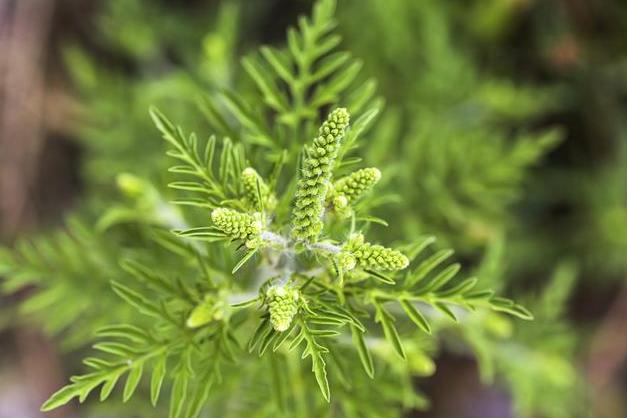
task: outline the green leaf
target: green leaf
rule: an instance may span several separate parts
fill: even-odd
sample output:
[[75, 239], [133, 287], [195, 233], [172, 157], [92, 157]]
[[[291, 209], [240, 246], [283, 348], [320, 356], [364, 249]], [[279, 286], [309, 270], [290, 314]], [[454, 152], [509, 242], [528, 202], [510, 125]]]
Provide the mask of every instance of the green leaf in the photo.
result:
[[292, 351], [302, 343], [302, 342], [305, 338], [305, 334], [302, 327], [301, 327], [298, 332], [296, 336], [296, 337], [293, 338], [288, 347], [288, 351]]
[[277, 332], [273, 329], [271, 329], [270, 332], [265, 335], [259, 346], [259, 349], [258, 354], [261, 358], [265, 352], [270, 345], [278, 339], [280, 334], [283, 334]]
[[155, 407], [158, 401], [161, 389], [166, 372], [167, 364], [167, 356], [163, 355], [157, 361], [153, 369], [152, 374], [151, 380], [150, 391], [151, 403]]
[[110, 354], [124, 358], [131, 357], [137, 353], [135, 348], [125, 344], [117, 342], [102, 342], [93, 345], [94, 349]]
[[461, 268], [461, 264], [457, 263], [449, 266], [444, 269], [439, 273], [426, 285], [420, 288], [415, 290], [415, 294], [421, 294], [436, 291], [446, 284], [458, 273]]
[[143, 372], [143, 363], [140, 363], [133, 368], [129, 374], [126, 381], [123, 393], [123, 401], [126, 402], [130, 399], [135, 391], [140, 380]]
[[104, 383], [101, 389], [100, 396], [100, 398], [99, 398], [101, 402], [105, 401], [110, 395], [116, 384], [122, 374], [122, 371], [118, 372], [120, 373], [116, 373], [111, 376], [110, 377], [108, 381]]
[[284, 342], [288, 340], [290, 336], [296, 328], [297, 327], [293, 324], [292, 324], [289, 329], [281, 333], [280, 333], [279, 337], [274, 340], [273, 348], [273, 352], [275, 352], [282, 346]]
[[435, 302], [434, 305], [439, 311], [443, 313], [451, 319], [456, 322], [458, 322], [457, 318], [448, 305], [442, 302]]
[[382, 99], [373, 98], [376, 92], [377, 82], [372, 79], [368, 79], [368, 80], [352, 91], [346, 99], [347, 107], [356, 114], [360, 114], [366, 106], [370, 106], [370, 109], [379, 111], [383, 108], [384, 102]]
[[[356, 77], [363, 65], [361, 61], [353, 61], [349, 66], [349, 67], [333, 76], [328, 82], [319, 85], [315, 90], [310, 104], [315, 107], [322, 106], [336, 101], [339, 93], [348, 87]], [[330, 49], [336, 46], [340, 39], [333, 39], [329, 44], [321, 47], [321, 49]]]
[[427, 236], [415, 242], [398, 249], [407, 256], [410, 261], [413, 261], [423, 250], [436, 241], [436, 238], [433, 236]]
[[232, 270], [232, 274], [234, 274], [259, 250], [257, 249], [253, 249], [243, 256], [240, 260]]
[[265, 317], [259, 324], [256, 329], [248, 344], [248, 349], [249, 353], [252, 353], [257, 345], [258, 345], [268, 332], [269, 333], [272, 329], [268, 317]]
[[434, 269], [440, 264], [452, 255], [455, 252], [452, 250], [445, 249], [437, 252], [422, 262], [414, 271], [409, 274], [405, 280], [405, 287], [408, 288], [412, 287], [416, 284], [422, 280]]
[[320, 25], [324, 30], [329, 24], [332, 21], [336, 6], [336, 0], [320, 0], [315, 4], [313, 12], [313, 21], [315, 25]]
[[121, 265], [123, 269], [129, 273], [140, 282], [148, 285], [167, 294], [176, 294], [176, 291], [170, 281], [165, 279], [148, 267], [136, 261], [127, 259], [127, 260], [122, 261]]
[[116, 294], [143, 313], [147, 315], [160, 318], [162, 314], [159, 307], [146, 299], [139, 293], [117, 282], [113, 281], [112, 284], [113, 289]]
[[279, 360], [283, 360], [278, 356], [269, 356], [270, 369], [271, 373], [272, 391], [275, 396], [275, 402], [282, 415], [286, 412], [288, 400], [286, 394], [286, 383], [289, 378], [286, 372], [285, 367], [279, 364]]
[[495, 304], [497, 305], [492, 305], [492, 309], [496, 311], [510, 314], [524, 320], [533, 320], [534, 318], [532, 313], [522, 306], [517, 304], [508, 305], [506, 304]]
[[186, 418], [195, 418], [199, 416], [208, 398], [215, 379], [213, 372], [211, 370], [204, 374], [200, 381], [195, 390], [187, 411]]
[[176, 139], [177, 135], [175, 134], [176, 130], [175, 126], [155, 107], [151, 107], [149, 110], [150, 115], [155, 125], [163, 134], [166, 139], [171, 142], [178, 142]]
[[178, 371], [175, 376], [171, 394], [169, 418], [178, 418], [181, 416], [185, 403], [187, 396], [187, 391], [189, 378], [186, 372], [182, 371]]
[[362, 365], [367, 375], [372, 379], [374, 378], [374, 367], [372, 358], [365, 341], [363, 332], [353, 325], [351, 325], [351, 329], [353, 345], [356, 347]]
[[475, 278], [471, 278], [462, 281], [456, 285], [447, 289], [444, 289], [438, 292], [437, 294], [439, 298], [447, 298], [452, 297], [456, 295], [463, 295], [464, 299], [470, 299], [467, 297], [467, 293], [474, 288], [478, 280]]
[[346, 137], [341, 154], [343, 156], [345, 152], [349, 150], [354, 147], [354, 144], [359, 138], [371, 125], [379, 114], [380, 110], [379, 108], [373, 108], [368, 110], [363, 114], [351, 125], [351, 129], [347, 133]]
[[251, 306], [259, 301], [259, 297], [256, 297], [251, 299], [240, 302], [230, 304], [231, 307], [236, 308], [245, 308]]
[[409, 301], [402, 298], [399, 302], [401, 306], [411, 320], [422, 330], [428, 334], [431, 334], [431, 328], [428, 322], [424, 317], [420, 311]]
[[294, 77], [291, 70], [288, 62], [286, 62], [285, 58], [272, 48], [268, 47], [261, 47], [260, 51], [266, 60], [271, 66], [276, 73], [288, 84], [293, 82]]
[[264, 101], [272, 108], [279, 112], [288, 112], [288, 105], [287, 100], [271, 78], [267, 74], [267, 72], [257, 61], [250, 57], [246, 57], [241, 61], [246, 72], [255, 83], [264, 96]]
[[[302, 355], [303, 359], [308, 356], [311, 357], [312, 363], [312, 369], [319, 387], [324, 398], [328, 402], [330, 402], [330, 391], [326, 368], [326, 364], [322, 354], [328, 352], [328, 350], [317, 342], [311, 329], [309, 328], [307, 323], [301, 319], [299, 322], [301, 326], [301, 332], [295, 340], [302, 341], [303, 338], [306, 341], [307, 345]], [[294, 346], [294, 340], [291, 345]]]
[[128, 324], [123, 324], [121, 325], [113, 325], [102, 327], [96, 331], [96, 336], [104, 338], [120, 338], [127, 339], [134, 342], [141, 343], [146, 343], [150, 340], [150, 336], [141, 328]]
[[491, 298], [490, 303], [492, 306], [497, 307], [502, 307], [504, 308], [509, 307], [513, 307], [515, 304], [513, 300], [507, 298], [495, 296], [496, 297]]
[[378, 302], [375, 306], [376, 312], [375, 321], [381, 324], [383, 329], [385, 338], [391, 343], [395, 351], [401, 359], [406, 360], [406, 355], [400, 337], [396, 328], [393, 322], [393, 318]]
[[471, 301], [478, 300], [489, 300], [493, 297], [494, 293], [492, 290], [478, 290], [476, 291], [475, 291], [464, 294], [464, 299], [467, 300]]
[[371, 275], [376, 279], [384, 284], [393, 285], [396, 283], [393, 279], [379, 272], [372, 270], [368, 269], [364, 269], [365, 272]]
[[372, 223], [379, 224], [386, 227], [390, 225], [384, 220], [380, 218], [373, 216], [364, 216], [356, 218], [357, 221], [362, 221], [368, 223]]
[[50, 411], [66, 404], [72, 399], [79, 396], [82, 392], [82, 388], [75, 384], [71, 384], [64, 387], [58, 391], [53, 394], [41, 407], [41, 411], [44, 412]]
[[211, 191], [198, 182], [188, 181], [176, 181], [168, 184], [167, 186], [173, 189], [186, 191], [199, 192], [211, 194]]
[[321, 60], [313, 74], [310, 77], [311, 83], [316, 82], [330, 75], [341, 68], [350, 58], [350, 54], [347, 52], [336, 52], [325, 57]]
[[226, 239], [227, 235], [219, 231], [214, 227], [198, 227], [180, 231], [174, 231], [177, 235], [188, 238], [202, 239], [207, 237], [212, 238], [221, 238]]
[[326, 368], [326, 364], [320, 352], [316, 352], [311, 354], [312, 360], [312, 369], [319, 387], [324, 398], [328, 402], [330, 402], [330, 391], [329, 384], [327, 376]]
[[116, 364], [113, 362], [104, 360], [100, 358], [90, 357], [87, 358], [83, 360], [83, 362], [86, 366], [93, 368], [97, 370], [101, 370], [113, 367]]

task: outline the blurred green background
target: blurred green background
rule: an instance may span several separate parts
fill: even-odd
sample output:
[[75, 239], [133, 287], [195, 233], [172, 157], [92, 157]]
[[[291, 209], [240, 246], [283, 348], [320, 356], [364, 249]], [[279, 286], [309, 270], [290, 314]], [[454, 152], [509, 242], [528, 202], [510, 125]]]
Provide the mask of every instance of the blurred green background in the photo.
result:
[[[431, 409], [407, 414], [419, 417], [627, 417], [627, 3], [619, 0], [339, 0], [337, 13], [343, 48], [357, 58], [386, 105], [366, 148], [366, 162], [386, 168], [385, 190], [402, 195], [404, 202], [382, 198], [380, 213], [398, 220], [394, 229], [375, 229], [380, 238], [435, 234], [490, 285], [526, 304], [538, 318], [533, 323], [515, 324], [495, 318], [480, 318], [482, 325], [444, 332], [435, 374], [415, 381], [432, 401]], [[310, 0], [191, 1], [175, 0], [0, 0], [0, 230], [5, 245], [63, 227], [68, 216], [94, 220], [105, 206], [124, 205], [115, 180], [120, 173], [129, 172], [160, 185], [166, 164], [161, 141], [148, 116], [148, 106], [155, 104], [188, 129], [204, 133], [208, 126], [198, 99], [245, 83], [238, 57], [264, 44], [282, 43], [286, 28], [311, 9]], [[62, 342], [50, 339], [98, 308], [76, 309], [62, 318], [34, 303], [22, 305], [19, 315], [14, 306], [36, 290], [26, 289], [0, 298], [0, 418], [37, 418], [40, 403], [66, 379], [81, 330]], [[74, 272], [79, 283], [106, 273], [88, 268]], [[107, 251], [89, 240], [76, 243], [76, 251]], [[136, 416], [112, 409], [91, 412], [89, 416]], [[88, 413], [67, 408], [48, 416], [81, 417]], [[87, 292], [97, 296], [102, 287], [74, 288], [76, 300]]]

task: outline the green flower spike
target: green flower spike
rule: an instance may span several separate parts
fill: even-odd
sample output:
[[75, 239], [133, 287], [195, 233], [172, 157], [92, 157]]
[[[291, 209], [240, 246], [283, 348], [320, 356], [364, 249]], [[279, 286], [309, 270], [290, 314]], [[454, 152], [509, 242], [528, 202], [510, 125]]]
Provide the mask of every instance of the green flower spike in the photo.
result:
[[273, 286], [268, 289], [266, 294], [271, 323], [274, 329], [279, 332], [284, 332], [289, 328], [299, 308], [298, 304], [300, 295], [298, 289], [287, 286]]
[[345, 196], [349, 204], [355, 202], [367, 192], [371, 190], [381, 177], [380, 169], [374, 168], [365, 168], [354, 172], [347, 176], [342, 178], [335, 182], [334, 189], [335, 194]]
[[[246, 167], [241, 174], [241, 178], [244, 189], [246, 203], [255, 210], [260, 211], [262, 207], [267, 210], [273, 210], [276, 206], [276, 199], [274, 195], [270, 190], [268, 186], [263, 179], [253, 167]], [[259, 200], [259, 194], [261, 194], [261, 203]], [[259, 183], [259, 190], [258, 192], [257, 185]]]
[[218, 229], [233, 239], [239, 239], [245, 241], [247, 248], [253, 248], [258, 247], [261, 241], [260, 236], [262, 229], [261, 215], [258, 212], [252, 215], [239, 212], [231, 209], [223, 208], [217, 208], [212, 211], [211, 216], [212, 220]]
[[404, 269], [408, 266], [409, 262], [408, 258], [403, 254], [396, 250], [384, 247], [380, 245], [374, 245], [364, 241], [364, 236], [361, 234], [354, 234], [344, 246], [343, 251], [351, 254], [355, 259], [357, 264], [362, 267], [377, 270], [383, 270], [392, 271]]
[[301, 177], [298, 183], [292, 217], [292, 238], [299, 241], [314, 242], [322, 231], [323, 225], [322, 218], [327, 194], [334, 164], [337, 157], [340, 143], [349, 124], [349, 115], [346, 109], [338, 108], [331, 112], [320, 128], [318, 136], [313, 140], [313, 146], [307, 149], [307, 154], [304, 164]]

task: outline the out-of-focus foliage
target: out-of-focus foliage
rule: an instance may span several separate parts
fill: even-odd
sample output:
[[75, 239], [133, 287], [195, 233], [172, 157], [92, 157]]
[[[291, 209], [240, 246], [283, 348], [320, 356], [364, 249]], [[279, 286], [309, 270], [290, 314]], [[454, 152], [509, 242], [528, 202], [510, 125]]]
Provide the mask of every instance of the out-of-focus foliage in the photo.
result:
[[[149, 234], [127, 223], [177, 226], [179, 214], [166, 203], [168, 199], [159, 189], [168, 165], [163, 144], [154, 134], [154, 126], [148, 115], [148, 107], [158, 104], [191, 126], [202, 127], [204, 117], [198, 112], [191, 112], [204, 92], [209, 92], [231, 84], [236, 51], [239, 11], [238, 3], [230, 2], [217, 9], [211, 8], [196, 15], [143, 0], [114, 0], [105, 2], [96, 22], [99, 35], [95, 40], [107, 54], [98, 57], [70, 42], [65, 51], [65, 61], [80, 100], [80, 115], [77, 125], [67, 127], [79, 142], [84, 155], [82, 173], [85, 195], [76, 212], [61, 230], [19, 240], [15, 252], [2, 251], [1, 272], [11, 278], [2, 285], [7, 292], [34, 285], [40, 291], [22, 305], [20, 318], [37, 317], [48, 332], [62, 336], [65, 345], [72, 349], [85, 344], [99, 326], [124, 317], [128, 311], [125, 305], [111, 290], [109, 281], [122, 273], [119, 264], [119, 246], [139, 246], [145, 244]], [[73, 304], [64, 303], [68, 298], [78, 300]], [[140, 21], [136, 31], [128, 30]], [[89, 251], [89, 256], [81, 255], [81, 250]], [[108, 318], [102, 316], [102, 312], [109, 312]], [[109, 230], [114, 225], [121, 225], [115, 230]], [[54, 316], [48, 313], [54, 307]]]
[[[482, 72], [478, 67], [469, 49], [453, 40], [449, 6], [440, 2], [426, 0], [413, 2], [395, 0], [387, 2], [366, 1], [344, 9], [344, 29], [354, 50], [367, 58], [366, 67], [376, 75], [389, 99], [389, 109], [381, 127], [383, 138], [370, 156], [379, 160], [396, 161], [395, 172], [407, 204], [399, 215], [404, 217], [403, 232], [411, 235], [428, 231], [446, 238], [448, 242], [465, 251], [476, 251], [496, 236], [510, 219], [508, 212], [523, 190], [528, 172], [561, 138], [558, 131], [533, 129], [533, 123], [544, 112], [560, 105], [560, 88], [515, 84], [506, 79]], [[369, 31], [360, 30], [363, 21], [369, 22]]]
[[[538, 218], [520, 217], [514, 210], [526, 194], [557, 193], [532, 176], [534, 168], [563, 138], [563, 130], [537, 127], [547, 115], [563, 111], [571, 93], [563, 83], [553, 83], [539, 87], [527, 81], [512, 81], [482, 68], [467, 37], [497, 37], [518, 14], [504, 2], [475, 2], [476, 12], [469, 24], [464, 13], [461, 18], [468, 27], [455, 26], [460, 8], [453, 4], [426, 0], [413, 2], [395, 1], [384, 2], [368, 1], [344, 9], [343, 27], [351, 44], [365, 57], [365, 66], [376, 75], [390, 99], [379, 130], [388, 141], [374, 148], [371, 159], [392, 161], [406, 204], [398, 215], [405, 218], [402, 232], [410, 236], [427, 231], [443, 237], [466, 254], [476, 254], [484, 248], [493, 275], [481, 267], [481, 277], [498, 277], [498, 285], [505, 286], [521, 275], [542, 273], [548, 275], [552, 266], [571, 252], [567, 251], [552, 252], [542, 241], [547, 238], [542, 224], [533, 236], [528, 230]], [[536, 306], [543, 314], [535, 331], [521, 329], [492, 314], [476, 320], [475, 326], [462, 332], [478, 358], [484, 380], [493, 382], [495, 374], [504, 378], [512, 392], [517, 415], [573, 416], [586, 409], [577, 400], [582, 392], [573, 363], [579, 336], [561, 319], [560, 307], [567, 303], [566, 297], [551, 300], [554, 310], [550, 316], [541, 305]], [[587, 226], [568, 229], [584, 239], [574, 240], [587, 248], [589, 243], [582, 235], [593, 232]], [[597, 198], [576, 189], [577, 197], [599, 202]], [[608, 245], [600, 261], [621, 247]], [[567, 280], [567, 272], [556, 276], [554, 287]], [[565, 238], [556, 229], [546, 228], [553, 237]], [[370, 31], [359, 30], [367, 20]], [[527, 261], [539, 262], [533, 266], [520, 264]], [[542, 329], [555, 322], [556, 329]], [[608, 218], [594, 215], [595, 222]], [[458, 34], [463, 30], [471, 31], [464, 37]], [[488, 14], [485, 3], [491, 3]]]
[[113, 0], [102, 3], [104, 7], [97, 22], [102, 37], [101, 46], [117, 58], [108, 63], [105, 57], [96, 57], [75, 45], [67, 47], [65, 54], [67, 65], [81, 100], [82, 116], [74, 133], [86, 150], [85, 175], [89, 186], [111, 186], [116, 175], [128, 171], [154, 181], [167, 166], [163, 154], [163, 144], [152, 136], [153, 125], [147, 116], [147, 109], [152, 105], [158, 105], [181, 120], [187, 126], [198, 128], [202, 126], [202, 116], [195, 112], [190, 112], [203, 95], [231, 85], [235, 70], [240, 13], [236, 2], [228, 2], [222, 7], [197, 14], [142, 0]]
[[[497, 312], [419, 303], [418, 315], [406, 303], [398, 306], [421, 329], [431, 333], [395, 343], [395, 334], [411, 335], [411, 321], [388, 321], [395, 309], [376, 308], [384, 335], [365, 338], [358, 362], [346, 347], [360, 344], [357, 333], [331, 346], [330, 374], [335, 412], [315, 393], [318, 385], [327, 396], [319, 360], [315, 382], [307, 366], [290, 356], [256, 356], [237, 363], [238, 373], [218, 372], [193, 377], [193, 360], [203, 361], [196, 351], [173, 348], [178, 365], [166, 379], [156, 364], [152, 386], [140, 384], [130, 404], [106, 403], [105, 413], [153, 415], [139, 398], [155, 398], [162, 378], [175, 401], [188, 389], [198, 397], [184, 405], [174, 402], [172, 412], [195, 413], [212, 383], [209, 413], [222, 416], [275, 416], [288, 408], [291, 416], [397, 416], [405, 409], [428, 407], [429, 400], [413, 389], [412, 377], [427, 377], [436, 372], [436, 356], [444, 350], [475, 357], [483, 382], [509, 388], [515, 417], [587, 417], [588, 406], [578, 359], [589, 337], [568, 320], [569, 297], [581, 279], [607, 286], [626, 275], [627, 206], [624, 101], [627, 84], [623, 44], [615, 27], [611, 45], [602, 49], [584, 29], [577, 32], [561, 2], [482, 0], [467, 2], [371, 0], [339, 3], [338, 27], [320, 15], [288, 32], [287, 45], [267, 46], [237, 62], [242, 46], [257, 45], [256, 18], [273, 12], [272, 2], [228, 2], [183, 8], [145, 0], [107, 0], [97, 21], [98, 43], [111, 55], [104, 61], [74, 43], [64, 54], [82, 105], [81, 119], [74, 132], [83, 150], [85, 197], [78, 221], [72, 219], [64, 229], [21, 244], [0, 254], [0, 272], [9, 278], [2, 285], [8, 293], [26, 285], [35, 289], [22, 305], [20, 318], [33, 318], [72, 349], [87, 344], [95, 328], [115, 322], [147, 327], [154, 321], [140, 318], [109, 288], [109, 281], [134, 276], [140, 288], [158, 273], [165, 277], [194, 276], [194, 291], [172, 295], [175, 315], [192, 310], [202, 317], [206, 284], [198, 273], [198, 246], [169, 237], [169, 230], [210, 223], [207, 208], [217, 207], [216, 196], [186, 181], [170, 184], [185, 196], [163, 187], [175, 174], [165, 174], [171, 163], [146, 111], [154, 104], [187, 132], [198, 131], [202, 143], [211, 134], [230, 137], [235, 144], [246, 144], [247, 157], [274, 191], [282, 191], [273, 219], [286, 219], [299, 170], [294, 162], [330, 107], [347, 106], [354, 117], [336, 175], [344, 177], [365, 163], [383, 168], [377, 190], [348, 209], [363, 232], [383, 242], [398, 242], [400, 251], [423, 249], [401, 244], [412, 241], [432, 245], [431, 234], [439, 237], [431, 261], [436, 264], [451, 255], [440, 248], [455, 247], [480, 279], [476, 287], [515, 296], [534, 312], [535, 321], [523, 324]], [[231, 328], [211, 328], [207, 335], [182, 332], [204, 344], [208, 337], [226, 365], [232, 353]], [[235, 265], [245, 271], [258, 255], [219, 249], [214, 274], [222, 278]], [[105, 328], [102, 337], [132, 336], [153, 348], [164, 342], [129, 328]], [[343, 243], [345, 223], [339, 217], [329, 222], [329, 236]], [[124, 397], [133, 395], [144, 363], [131, 370]], [[591, 13], [624, 13], [624, 6], [584, 6]], [[120, 258], [140, 259], [150, 270], [117, 263]], [[117, 292], [137, 304], [135, 290], [116, 285]], [[225, 205], [248, 209], [253, 198], [239, 203], [227, 198]], [[376, 392], [367, 377], [377, 365]], [[174, 198], [193, 207], [184, 210], [170, 203]], [[142, 290], [140, 300], [151, 302], [151, 291]], [[271, 375], [273, 385], [253, 385]], [[181, 331], [166, 324], [168, 338]], [[275, 342], [268, 331], [261, 347]], [[320, 354], [308, 339], [312, 358]], [[81, 248], [90, 248], [90, 257], [81, 257]], [[525, 39], [513, 36], [525, 26]], [[340, 215], [338, 203], [325, 202]], [[361, 134], [359, 153], [351, 153]], [[405, 363], [393, 357], [401, 353], [408, 359]], [[210, 198], [190, 196], [199, 190]], [[242, 386], [239, 373], [250, 376]], [[391, 278], [374, 274], [383, 283]], [[210, 373], [205, 363], [196, 368]]]
[[[386, 404], [384, 416], [400, 416], [405, 409], [426, 407], [427, 401], [412, 388], [412, 376], [433, 373], [433, 364], [425, 348], [414, 340], [417, 332], [432, 333], [431, 321], [457, 321], [459, 316], [488, 309], [526, 319], [533, 317], [524, 307], [487, 289], [477, 290], [477, 278], [457, 279], [461, 264], [446, 265], [452, 250], [429, 251], [432, 237], [417, 237], [397, 250], [365, 241], [364, 234], [372, 223], [386, 223], [368, 214], [368, 205], [356, 205], [363, 192], [353, 180], [368, 171], [350, 171], [361, 161], [356, 150], [382, 106], [371, 80], [358, 79], [361, 64], [345, 53], [335, 51], [340, 39], [334, 32], [334, 1], [318, 1], [310, 19], [302, 18], [297, 28], [288, 29], [287, 49], [261, 47], [261, 56], [249, 56], [241, 62], [253, 84], [243, 84], [241, 95], [228, 89], [203, 101], [202, 108], [213, 130], [224, 137], [204, 140], [176, 125], [154, 108], [150, 115], [171, 149], [166, 154], [177, 162], [168, 169], [174, 180], [168, 185], [179, 192], [174, 206], [163, 198], [162, 193], [136, 174], [118, 174], [117, 182], [132, 204], [107, 204], [96, 228], [104, 235], [134, 228], [117, 247], [128, 252], [111, 283], [116, 294], [140, 313], [153, 319], [122, 317], [118, 324], [100, 328], [97, 335], [105, 340], [93, 346], [102, 354], [84, 360], [91, 372], [73, 377], [70, 384], [53, 395], [42, 408], [49, 411], [77, 397], [82, 402], [99, 387], [101, 402], [109, 398], [119, 379], [124, 378], [123, 400], [130, 400], [145, 374], [151, 373], [150, 399], [156, 406], [162, 390], [169, 391], [169, 417], [196, 417], [206, 408], [226, 408], [230, 400], [221, 394], [230, 382], [259, 375], [258, 387], [269, 387], [273, 402], [266, 402], [265, 397], [250, 399], [251, 408], [262, 409], [261, 416], [291, 415], [360, 416]], [[385, 386], [391, 374], [389, 390], [378, 391], [380, 398], [363, 398], [347, 389], [354, 385], [373, 388], [376, 368], [381, 370]], [[345, 198], [350, 219], [327, 205], [328, 183], [335, 183], [334, 192]], [[301, 361], [291, 352], [300, 345], [303, 359], [310, 358], [313, 378], [303, 376]], [[261, 358], [267, 351], [275, 370], [269, 382], [263, 361], [249, 354], [256, 351]], [[349, 109], [353, 120], [349, 127], [349, 112], [343, 108], [333, 110], [314, 136], [321, 114], [341, 104]], [[242, 241], [233, 252], [215, 243], [220, 241]], [[14, 266], [7, 271], [18, 287], [20, 270]], [[247, 179], [252, 169], [248, 164], [255, 164], [257, 174], [252, 188]], [[159, 246], [180, 257], [174, 265]], [[49, 255], [41, 250], [33, 256], [33, 264]], [[315, 137], [309, 147], [294, 138]], [[280, 362], [293, 363], [294, 371], [281, 367]], [[118, 306], [108, 306], [116, 312], [107, 319], [119, 317]], [[225, 416], [241, 416], [238, 412], [224, 411]], [[205, 226], [210, 208], [212, 226]], [[242, 341], [248, 341], [248, 354], [242, 349]], [[398, 367], [398, 361], [407, 361], [410, 367]], [[311, 392], [318, 385], [322, 399]], [[128, 283], [129, 272], [138, 283]], [[302, 379], [299, 389], [289, 386]], [[247, 364], [239, 368], [232, 365], [238, 361]], [[362, 374], [348, 373], [361, 367]]]
[[[93, 334], [93, 330], [108, 323], [109, 319], [102, 316], [93, 306], [95, 299], [103, 306], [120, 306], [110, 292], [108, 283], [112, 275], [119, 273], [117, 258], [119, 240], [114, 236], [103, 236], [78, 220], [69, 219], [67, 231], [59, 231], [42, 237], [32, 242], [25, 240], [19, 242], [12, 253], [4, 249], [0, 255], [0, 273], [7, 278], [2, 284], [2, 291], [9, 293], [28, 287], [37, 287], [37, 292], [26, 300], [20, 307], [21, 316], [35, 315], [46, 331], [52, 334], [63, 334], [68, 336], [66, 343], [70, 346], [83, 345]], [[111, 310], [116, 315], [129, 310]], [[91, 250], [85, 253], [86, 247]], [[71, 299], [73, 303], [65, 303]]]
[[465, 328], [462, 332], [470, 345], [482, 359], [479, 363], [481, 373], [484, 381], [493, 382], [495, 378], [504, 379], [511, 391], [513, 396], [515, 414], [522, 417], [539, 415], [550, 417], [558, 417], [585, 416], [586, 404], [585, 398], [574, 395], [584, 392], [576, 366], [573, 364], [578, 338], [571, 324], [564, 319], [563, 307], [569, 298], [577, 272], [571, 263], [564, 263], [557, 268], [550, 281], [533, 295], [528, 295], [527, 299], [534, 312], [538, 315], [533, 327], [528, 327], [523, 324], [509, 325], [497, 318], [473, 319], [486, 324], [483, 329], [479, 326]]

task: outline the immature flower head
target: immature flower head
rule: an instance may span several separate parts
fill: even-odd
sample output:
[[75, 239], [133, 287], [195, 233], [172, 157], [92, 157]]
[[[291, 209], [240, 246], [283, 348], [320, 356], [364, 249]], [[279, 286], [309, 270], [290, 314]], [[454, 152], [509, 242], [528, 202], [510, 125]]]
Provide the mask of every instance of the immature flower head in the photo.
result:
[[146, 190], [150, 188], [150, 185], [144, 180], [132, 174], [126, 173], [122, 173], [117, 176], [116, 180], [118, 187], [123, 193], [129, 197], [134, 198], [140, 197], [146, 193]]
[[363, 234], [354, 234], [344, 246], [343, 251], [350, 253], [355, 259], [359, 266], [376, 270], [385, 270], [392, 271], [404, 269], [408, 266], [409, 262], [408, 258], [399, 251], [381, 246], [365, 242]]
[[253, 248], [259, 245], [261, 232], [263, 227], [260, 214], [256, 213], [252, 215], [225, 208], [217, 208], [212, 211], [211, 216], [213, 222], [218, 229], [233, 239], [239, 239], [245, 241], [248, 248]]
[[300, 295], [298, 289], [288, 286], [272, 286], [267, 291], [266, 295], [271, 324], [276, 331], [283, 332], [289, 328], [294, 318], [298, 311]]
[[337, 259], [338, 263], [340, 267], [343, 271], [349, 271], [355, 268], [356, 264], [356, 260], [354, 256], [347, 252], [343, 251], [338, 254]]
[[349, 115], [346, 109], [338, 108], [331, 112], [319, 130], [318, 136], [314, 139], [313, 144], [308, 150], [303, 166], [301, 177], [298, 183], [292, 215], [292, 237], [299, 241], [314, 242], [322, 230], [323, 224], [322, 219], [328, 187], [339, 148], [349, 122]]
[[224, 318], [227, 307], [225, 302], [214, 295], [207, 295], [191, 312], [186, 322], [186, 325], [191, 328], [196, 328], [204, 325], [212, 321], [218, 321]]
[[[268, 186], [263, 179], [253, 167], [247, 167], [242, 171], [241, 178], [244, 189], [246, 203], [255, 210], [260, 211], [262, 207], [268, 210], [273, 210], [276, 205], [276, 199], [274, 195], [270, 190]], [[262, 201], [258, 198], [261, 197]]]
[[349, 201], [346, 196], [340, 194], [335, 196], [332, 201], [335, 212], [340, 218], [345, 218], [351, 216], [352, 210], [349, 204]]
[[345, 196], [349, 203], [355, 202], [367, 192], [371, 190], [375, 184], [381, 179], [381, 173], [379, 169], [373, 167], [358, 170], [345, 177], [342, 178], [335, 182], [334, 189], [335, 194]]

